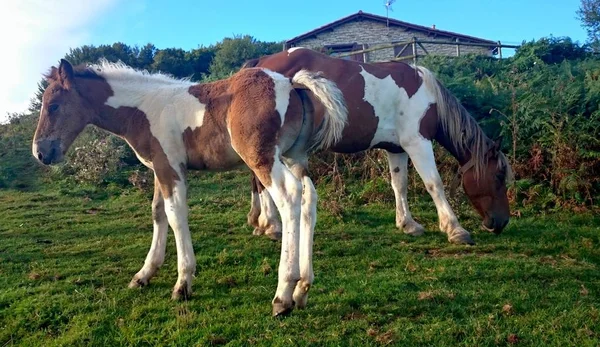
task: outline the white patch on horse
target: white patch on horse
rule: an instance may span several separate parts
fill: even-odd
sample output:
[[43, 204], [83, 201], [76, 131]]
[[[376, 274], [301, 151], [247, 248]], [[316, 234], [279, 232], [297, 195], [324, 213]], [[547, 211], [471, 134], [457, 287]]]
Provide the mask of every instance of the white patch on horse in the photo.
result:
[[288, 56], [292, 53], [297, 50], [304, 49], [306, 48], [303, 47], [294, 47], [290, 48], [287, 50], [288, 54]]
[[403, 105], [409, 100], [408, 95], [405, 89], [399, 87], [390, 75], [386, 76], [385, 78], [381, 79], [369, 73], [361, 66], [361, 71], [360, 73], [363, 77], [365, 83], [364, 100], [373, 106], [375, 117], [379, 118], [378, 128], [372, 140], [370, 145], [373, 146], [381, 142], [391, 142], [397, 144], [399, 140], [398, 137], [399, 115]]
[[290, 98], [290, 94], [292, 87], [289, 79], [281, 74], [270, 70], [261, 68], [262, 71], [272, 78], [274, 83], [275, 99], [276, 104], [275, 107], [279, 114], [281, 119], [281, 126], [283, 126], [285, 119], [285, 115], [287, 111], [289, 104]]
[[379, 119], [378, 127], [371, 143], [371, 147], [381, 142], [392, 142], [401, 145], [424, 139], [420, 132], [420, 122], [430, 105], [435, 103], [435, 97], [423, 82], [415, 94], [409, 98], [405, 88], [399, 87], [390, 75], [381, 79], [367, 72], [361, 66], [361, 73], [365, 82], [365, 95], [364, 100], [373, 106], [375, 114]]
[[[186, 162], [186, 153], [181, 134], [189, 127], [192, 131], [202, 126], [206, 107], [195, 97], [188, 92], [189, 88], [194, 84], [186, 80], [178, 80], [165, 75], [157, 74], [150, 75], [142, 71], [138, 71], [124, 65], [102, 62], [98, 74], [105, 78], [114, 93], [104, 104], [116, 108], [124, 106], [136, 108], [145, 113], [147, 119], [150, 125], [150, 131], [160, 144], [168, 159], [172, 168], [177, 169], [182, 162]], [[144, 165], [151, 167], [150, 163], [138, 156]]]

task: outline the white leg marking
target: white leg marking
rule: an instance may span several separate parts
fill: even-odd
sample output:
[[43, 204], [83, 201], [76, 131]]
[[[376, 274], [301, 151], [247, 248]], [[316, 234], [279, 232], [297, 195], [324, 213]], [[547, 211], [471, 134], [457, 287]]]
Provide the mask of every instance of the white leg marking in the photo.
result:
[[168, 225], [167, 217], [164, 208], [164, 200], [160, 190], [159, 184], [155, 175], [155, 190], [152, 205], [153, 227], [153, 234], [151, 246], [142, 268], [133, 278], [129, 286], [131, 288], [147, 285], [156, 272], [162, 265], [164, 263]]
[[432, 145], [431, 141], [425, 140], [421, 138], [414, 138], [412, 142], [402, 143], [402, 147], [410, 156], [414, 164], [416, 169], [423, 181], [427, 190], [433, 199], [437, 209], [439, 221], [440, 230], [447, 233], [449, 241], [453, 242], [468, 243], [472, 243], [469, 233], [465, 229], [461, 227], [445, 196], [441, 179], [435, 163]]
[[278, 284], [276, 294], [273, 300], [273, 314], [277, 315], [285, 313], [293, 307], [292, 297], [295, 286], [300, 277], [299, 262], [299, 243], [302, 190], [302, 186], [300, 182], [284, 164], [280, 161], [279, 148], [276, 148], [275, 161], [271, 173], [271, 185], [266, 188], [271, 195], [280, 213], [282, 221], [282, 240], [281, 253], [278, 274]]
[[398, 154], [387, 152], [388, 157], [388, 161], [391, 177], [391, 184], [394, 192], [396, 203], [396, 226], [404, 230], [404, 233], [415, 236], [423, 235], [425, 229], [418, 223], [414, 221], [410, 212], [407, 199], [408, 177], [408, 153], [398, 153]]
[[317, 193], [311, 179], [305, 175], [302, 179], [303, 186], [301, 215], [299, 256], [300, 266], [300, 280], [297, 284], [293, 295], [297, 308], [302, 308], [306, 307], [309, 290], [314, 280], [313, 265], [312, 261], [314, 229], [317, 217]]
[[[191, 290], [192, 278], [196, 269], [196, 262], [188, 222], [187, 188], [184, 180], [175, 181], [175, 186], [171, 196], [165, 200], [165, 210], [169, 224], [173, 230], [177, 249], [178, 269], [178, 279], [173, 292], [173, 298], [186, 297], [191, 294]], [[182, 172], [178, 172], [182, 178]]]
[[276, 206], [268, 191], [269, 190], [264, 189], [260, 194], [260, 214], [258, 218], [258, 224], [259, 228], [263, 230], [265, 234], [272, 238], [277, 239], [281, 237], [282, 230], [282, 226]]

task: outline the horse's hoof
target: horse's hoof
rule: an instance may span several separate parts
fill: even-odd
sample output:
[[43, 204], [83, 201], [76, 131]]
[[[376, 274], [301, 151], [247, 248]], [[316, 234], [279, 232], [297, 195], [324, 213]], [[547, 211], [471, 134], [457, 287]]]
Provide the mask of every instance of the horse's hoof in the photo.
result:
[[406, 223], [402, 228], [404, 233], [408, 235], [418, 237], [416, 236], [421, 236], [424, 234], [425, 230], [423, 226], [418, 223], [414, 222], [410, 223]]
[[251, 213], [250, 212], [247, 216], [247, 224], [251, 226], [258, 227], [258, 215]]
[[276, 241], [280, 241], [282, 238], [282, 227], [276, 223], [272, 223], [265, 228], [265, 235], [271, 239]]
[[256, 227], [255, 228], [252, 233], [252, 235], [259, 236], [263, 235], [264, 233], [265, 235], [265, 230], [264, 228]]
[[310, 284], [304, 284], [300, 281], [299, 281], [295, 289], [293, 296], [295, 304], [295, 307], [299, 309], [303, 309], [307, 306], [308, 296], [308, 292], [310, 288]]
[[281, 241], [282, 237], [282, 233], [280, 232], [265, 232], [265, 235], [271, 239], [272, 240], [277, 241]]
[[272, 304], [272, 315], [273, 317], [277, 317], [289, 315], [292, 311], [294, 307], [295, 303], [293, 301], [290, 303], [286, 303], [282, 301], [278, 298], [275, 298]]
[[130, 282], [128, 286], [128, 287], [132, 289], [137, 288], [143, 287], [149, 284], [148, 280], [140, 279], [142, 278], [137, 278], [137, 276], [134, 276], [132, 280]]
[[462, 244], [475, 245], [475, 243], [472, 239], [470, 234], [463, 230], [458, 232], [454, 232], [452, 235], [448, 237], [448, 241], [451, 243], [458, 244]]
[[182, 284], [175, 287], [172, 294], [172, 300], [186, 300], [190, 299], [192, 293], [191, 288], [192, 287], [187, 284], [187, 282], [183, 282]]

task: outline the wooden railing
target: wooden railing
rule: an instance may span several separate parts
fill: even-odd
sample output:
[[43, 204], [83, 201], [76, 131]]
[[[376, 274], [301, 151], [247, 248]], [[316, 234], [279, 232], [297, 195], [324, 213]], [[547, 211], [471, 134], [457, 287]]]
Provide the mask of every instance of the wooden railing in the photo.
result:
[[[391, 44], [382, 44], [356, 51], [340, 53], [335, 56], [338, 57], [342, 57], [351, 56], [357, 54], [366, 54], [366, 53], [400, 46], [404, 46], [401, 51], [395, 54], [394, 58], [388, 60], [397, 61], [412, 59], [415, 64], [416, 64], [418, 56], [417, 51], [418, 46], [426, 55], [430, 54], [423, 44], [438, 45], [449, 45], [456, 46], [456, 57], [461, 55], [460, 46], [483, 47], [493, 49], [497, 49], [499, 58], [502, 58], [502, 48], [512, 49], [521, 47], [516, 45], [507, 45], [503, 44], [499, 41], [496, 43], [481, 43], [469, 42], [453, 41], [431, 40], [425, 40], [414, 37], [410, 40]], [[412, 54], [410, 55], [401, 55], [411, 46]], [[365, 55], [365, 61], [367, 60]]]

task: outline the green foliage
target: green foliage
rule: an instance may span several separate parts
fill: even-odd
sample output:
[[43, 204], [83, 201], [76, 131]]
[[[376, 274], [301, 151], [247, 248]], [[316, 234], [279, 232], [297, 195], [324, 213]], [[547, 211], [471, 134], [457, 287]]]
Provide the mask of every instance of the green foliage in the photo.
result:
[[580, 6], [577, 12], [578, 19], [582, 22], [582, 26], [587, 30], [589, 40], [594, 49], [600, 49], [600, 0], [581, 0]]
[[218, 49], [210, 66], [210, 80], [220, 79], [228, 77], [239, 69], [245, 61], [264, 55], [272, 54], [281, 50], [283, 44], [277, 43], [272, 43], [260, 42], [248, 35], [236, 36], [232, 38], [225, 38], [222, 42], [217, 45]]
[[[587, 205], [598, 204], [597, 197], [600, 193], [600, 136], [600, 80], [600, 61], [591, 56], [587, 49], [566, 38], [545, 38], [534, 42], [524, 43], [512, 58], [501, 61], [484, 57], [465, 57], [457, 58], [435, 57], [424, 61], [465, 105], [484, 128], [489, 137], [504, 135], [504, 149], [508, 154], [518, 179], [536, 182], [526, 186], [537, 191], [523, 192], [521, 184], [514, 187], [517, 196], [527, 195], [530, 204], [536, 195], [542, 201], [551, 197], [551, 203], [543, 203], [545, 207], [552, 208], [568, 205]], [[546, 192], [541, 198], [540, 189]]]
[[0, 188], [25, 189], [29, 189], [35, 186], [36, 181], [42, 170], [36, 163], [31, 153], [31, 140], [35, 131], [37, 119], [37, 114], [25, 113], [23, 114], [14, 114], [10, 116], [8, 124], [0, 124]]

